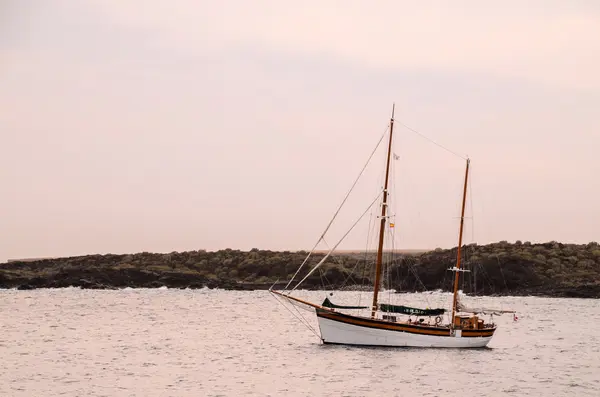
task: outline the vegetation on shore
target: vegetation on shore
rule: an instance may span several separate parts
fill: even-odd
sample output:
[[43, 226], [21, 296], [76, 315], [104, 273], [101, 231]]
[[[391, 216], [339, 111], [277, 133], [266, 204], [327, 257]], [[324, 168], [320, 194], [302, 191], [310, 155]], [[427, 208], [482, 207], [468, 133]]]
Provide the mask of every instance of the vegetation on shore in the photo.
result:
[[[86, 288], [151, 288], [164, 286], [178, 288], [267, 289], [276, 281], [287, 282], [306, 258], [307, 252], [278, 252], [254, 249], [249, 251], [227, 249], [214, 252], [198, 251], [164, 254], [142, 253], [126, 255], [93, 255], [32, 261], [16, 261], [0, 264], [0, 288], [56, 288], [72, 286]], [[468, 245], [463, 247], [464, 268], [471, 270], [462, 277], [461, 288], [467, 294], [537, 295], [571, 297], [600, 297], [600, 245], [594, 242], [586, 244], [563, 244], [556, 242], [539, 244], [502, 242], [485, 245]], [[451, 272], [446, 271], [456, 263], [457, 248], [447, 250], [439, 249], [422, 253], [386, 253], [390, 262], [383, 276], [385, 287], [404, 292], [442, 289], [448, 291], [451, 287]], [[371, 283], [374, 253], [364, 254], [344, 252], [328, 258], [323, 266], [306, 279], [301, 287], [309, 289], [367, 288]], [[324, 257], [324, 253], [313, 253], [299, 276], [306, 276], [306, 271]]]

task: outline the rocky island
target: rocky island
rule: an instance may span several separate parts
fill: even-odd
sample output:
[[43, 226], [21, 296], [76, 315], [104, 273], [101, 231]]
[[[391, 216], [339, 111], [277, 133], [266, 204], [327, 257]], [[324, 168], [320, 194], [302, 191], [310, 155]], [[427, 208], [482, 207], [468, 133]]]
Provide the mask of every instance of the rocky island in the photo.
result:
[[[304, 251], [286, 251], [280, 252], [255, 249], [244, 251], [227, 249], [213, 252], [203, 251], [173, 252], [168, 254], [144, 253], [124, 255], [94, 255], [27, 261], [10, 261], [0, 265], [0, 288], [15, 288], [22, 289], [76, 287], [96, 289], [123, 288], [153, 288], [165, 286], [171, 288], [217, 288], [243, 290], [266, 289], [279, 280], [278, 287], [291, 278], [307, 255]], [[565, 244], [554, 242], [535, 244], [519, 241], [512, 243], [502, 241], [485, 245], [470, 244], [463, 247], [464, 267], [470, 271], [463, 276], [460, 288], [467, 294], [484, 295], [530, 295], [560, 297], [600, 298], [600, 246], [594, 242], [586, 244]], [[446, 270], [455, 264], [457, 248], [416, 253], [386, 253], [390, 260], [384, 271], [385, 287], [401, 292], [410, 292], [439, 290], [448, 291], [451, 287], [451, 273]], [[371, 285], [374, 253], [343, 253], [329, 257], [324, 265], [303, 283], [303, 289], [359, 289]], [[307, 265], [313, 265], [323, 258], [324, 253], [313, 253]]]

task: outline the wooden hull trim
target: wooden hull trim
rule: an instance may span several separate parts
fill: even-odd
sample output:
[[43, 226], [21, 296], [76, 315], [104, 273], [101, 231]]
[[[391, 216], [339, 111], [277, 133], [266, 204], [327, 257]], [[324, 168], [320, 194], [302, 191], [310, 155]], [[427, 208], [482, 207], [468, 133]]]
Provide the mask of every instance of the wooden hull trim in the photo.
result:
[[[326, 312], [317, 310], [317, 318], [325, 318], [330, 320], [360, 327], [379, 329], [397, 332], [402, 332], [425, 335], [444, 337], [455, 337], [451, 333], [449, 327], [423, 326], [413, 325], [401, 323], [397, 323], [348, 315], [341, 313]], [[496, 328], [489, 328], [481, 330], [468, 329], [461, 330], [463, 338], [467, 337], [471, 338], [476, 337], [492, 337]]]
[[392, 329], [359, 325], [337, 319], [331, 316], [325, 316], [319, 313], [317, 317], [322, 340], [324, 344], [333, 344], [367, 346], [400, 347], [423, 347], [446, 348], [479, 348], [484, 347], [492, 340], [493, 333], [488, 336], [468, 337], [461, 335], [462, 331], [457, 330], [455, 335], [450, 335], [450, 329], [445, 330], [446, 335], [435, 335], [412, 332], [399, 329]]

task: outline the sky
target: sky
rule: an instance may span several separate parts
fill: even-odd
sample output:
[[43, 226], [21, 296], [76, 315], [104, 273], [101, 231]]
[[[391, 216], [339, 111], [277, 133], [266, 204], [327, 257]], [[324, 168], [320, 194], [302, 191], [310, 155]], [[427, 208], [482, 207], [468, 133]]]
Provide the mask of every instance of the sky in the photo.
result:
[[[387, 127], [393, 102], [396, 106], [391, 190], [394, 247], [420, 249], [456, 246], [465, 155], [471, 159], [465, 240], [482, 244], [501, 240], [586, 242], [599, 240], [600, 204], [600, 119], [600, 4], [596, 1], [410, 1], [308, 0], [138, 1], [108, 0], [2, 0], [0, 10], [0, 259], [115, 253], [233, 249], [311, 250]], [[326, 238], [326, 247], [334, 245], [375, 198], [381, 188], [385, 149], [381, 145]], [[377, 202], [339, 247], [347, 250], [369, 247]], [[422, 135], [457, 155], [425, 140]]]

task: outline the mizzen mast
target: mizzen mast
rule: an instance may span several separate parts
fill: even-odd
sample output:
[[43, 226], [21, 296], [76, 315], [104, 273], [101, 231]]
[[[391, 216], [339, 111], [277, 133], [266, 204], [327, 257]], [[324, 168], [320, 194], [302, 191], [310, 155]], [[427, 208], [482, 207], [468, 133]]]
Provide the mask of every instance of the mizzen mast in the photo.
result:
[[464, 222], [465, 207], [467, 190], [470, 159], [467, 158], [466, 163], [466, 168], [465, 173], [463, 193], [460, 222], [459, 237], [457, 253], [457, 261], [456, 265], [454, 269], [451, 269], [455, 272], [454, 283], [454, 287], [453, 300], [452, 311], [451, 324], [454, 324], [454, 319], [457, 307], [458, 290], [459, 278], [459, 274], [461, 271], [461, 260], [462, 242]]
[[376, 263], [373, 296], [372, 310], [371, 317], [374, 318], [377, 310], [377, 306], [379, 287], [381, 280], [384, 236], [385, 232], [387, 206], [388, 186], [390, 163], [392, 147], [392, 142], [394, 122], [394, 115], [395, 105], [394, 103], [390, 123], [390, 129], [385, 178], [384, 188], [383, 192], [381, 218], [380, 226], [378, 247]]

